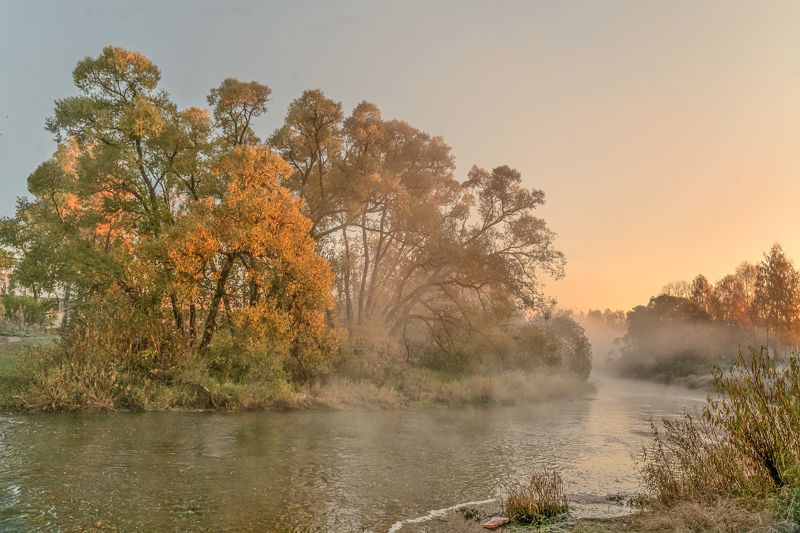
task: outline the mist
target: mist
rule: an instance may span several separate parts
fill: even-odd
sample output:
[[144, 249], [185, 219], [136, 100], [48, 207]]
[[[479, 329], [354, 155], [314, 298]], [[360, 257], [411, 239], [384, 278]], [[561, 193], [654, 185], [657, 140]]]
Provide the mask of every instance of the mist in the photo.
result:
[[[626, 0], [579, 2], [302, 3], [180, 1], [70, 2], [8, 0], [0, 121], [0, 157], [4, 157], [0, 219], [0, 531], [244, 531], [478, 533], [487, 529], [583, 531], [800, 530], [800, 361], [791, 350], [800, 344], [800, 273], [784, 248], [761, 235], [796, 245], [797, 88], [791, 79], [800, 9], [786, 5], [642, 4]], [[747, 217], [743, 206], [770, 206], [770, 217]]]

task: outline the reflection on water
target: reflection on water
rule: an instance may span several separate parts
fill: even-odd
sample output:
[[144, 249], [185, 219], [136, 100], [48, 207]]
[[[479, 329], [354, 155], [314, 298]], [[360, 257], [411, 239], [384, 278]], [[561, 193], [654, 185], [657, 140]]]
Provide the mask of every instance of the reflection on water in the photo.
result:
[[601, 495], [632, 492], [639, 488], [634, 459], [649, 436], [648, 418], [674, 415], [703, 396], [685, 389], [653, 386], [614, 378], [595, 378], [599, 392], [582, 399], [502, 408], [436, 408], [365, 412], [235, 413], [221, 414], [199, 413], [0, 415], [0, 530], [65, 530], [97, 527], [103, 530], [267, 530], [300, 516], [334, 531], [384, 531], [395, 521], [425, 514], [430, 510], [498, 495], [510, 478], [520, 480], [536, 465], [560, 466], [570, 494]]

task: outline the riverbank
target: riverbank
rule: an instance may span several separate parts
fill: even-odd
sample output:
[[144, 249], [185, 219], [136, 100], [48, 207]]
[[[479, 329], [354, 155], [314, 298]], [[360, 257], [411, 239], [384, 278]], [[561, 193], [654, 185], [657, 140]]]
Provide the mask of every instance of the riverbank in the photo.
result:
[[[56, 335], [20, 337], [20, 342], [0, 344], [0, 410], [59, 411], [95, 410], [152, 411], [243, 410], [291, 410], [394, 409], [430, 405], [465, 406], [473, 405], [502, 406], [583, 396], [596, 390], [591, 383], [569, 373], [545, 373], [514, 371], [493, 373], [489, 375], [469, 374], [452, 374], [411, 367], [401, 369], [379, 380], [360, 379], [337, 375], [312, 385], [292, 385], [282, 381], [238, 383], [208, 379], [202, 372], [182, 371], [171, 384], [149, 383], [122, 386], [112, 383], [103, 390], [77, 398], [70, 391], [60, 390], [57, 383], [49, 388], [38, 384], [39, 391], [31, 394], [30, 388], [36, 386], [34, 377], [46, 355], [46, 346], [56, 341]], [[96, 382], [87, 385], [98, 387]]]
[[[742, 531], [771, 533], [796, 531], [796, 524], [781, 520], [767, 502], [724, 499], [711, 502], [682, 502], [666, 508], [636, 509], [629, 500], [614, 494], [597, 497], [573, 495], [569, 497], [570, 513], [563, 519], [533, 530], [552, 533], [673, 532], [715, 531], [732, 533]], [[436, 533], [478, 533], [487, 531], [481, 526], [488, 518], [502, 515], [499, 499], [486, 503], [468, 504], [395, 524], [393, 531], [397, 533], [413, 532]], [[497, 530], [512, 532], [533, 531], [530, 527], [510, 524]]]
[[27, 335], [20, 333], [0, 336], [0, 410], [23, 409], [24, 405], [23, 397], [31, 382], [32, 374], [30, 362], [31, 350], [37, 347], [42, 347], [52, 344], [57, 340], [57, 336], [45, 332], [40, 334]]

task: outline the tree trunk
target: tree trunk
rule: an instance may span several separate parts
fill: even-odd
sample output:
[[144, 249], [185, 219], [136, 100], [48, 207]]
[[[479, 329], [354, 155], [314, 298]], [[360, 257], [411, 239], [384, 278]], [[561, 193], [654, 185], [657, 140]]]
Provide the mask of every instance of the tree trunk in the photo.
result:
[[214, 294], [210, 304], [207, 318], [205, 323], [203, 335], [199, 348], [203, 351], [208, 347], [212, 340], [216, 325], [216, 321], [220, 302], [225, 292], [225, 285], [232, 268], [234, 260], [233, 255], [228, 255], [222, 267]]
[[370, 258], [366, 226], [367, 221], [365, 213], [362, 219], [362, 241], [363, 249], [362, 253], [363, 259], [363, 267], [358, 298], [358, 313], [357, 322], [361, 325], [364, 313], [364, 300], [370, 263]]
[[384, 233], [387, 210], [384, 204], [384, 209], [381, 216], [381, 220], [379, 228], [379, 238], [376, 246], [366, 302], [366, 311], [367, 315], [371, 315], [374, 307], [374, 300], [378, 279], [379, 266], [384, 252], [385, 232]]
[[189, 333], [188, 331], [190, 347], [193, 346], [196, 340], [196, 307], [193, 301], [189, 307]]
[[69, 321], [70, 311], [70, 292], [71, 292], [69, 284], [67, 284], [64, 290], [63, 309], [63, 313], [61, 325], [62, 330], [66, 327]]
[[346, 225], [343, 225], [342, 231], [345, 253], [344, 265], [343, 266], [345, 291], [345, 300], [346, 316], [348, 332], [352, 333], [353, 313], [351, 297], [350, 274], [350, 250], [348, 237], [346, 231]]
[[170, 300], [174, 319], [176, 328], [179, 332], [184, 333], [183, 324], [183, 318], [180, 309], [178, 305], [177, 296], [175, 292], [170, 293]]

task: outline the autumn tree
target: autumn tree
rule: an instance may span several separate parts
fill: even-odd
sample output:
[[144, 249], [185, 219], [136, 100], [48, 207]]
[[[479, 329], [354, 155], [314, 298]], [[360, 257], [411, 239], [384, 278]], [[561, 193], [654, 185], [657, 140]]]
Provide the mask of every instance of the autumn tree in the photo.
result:
[[783, 348], [797, 343], [800, 314], [800, 276], [780, 246], [775, 244], [758, 265], [741, 263], [734, 273], [724, 276], [714, 286], [702, 275], [697, 276], [691, 284], [684, 282], [670, 284], [646, 306], [638, 306], [628, 313], [626, 324], [627, 330], [621, 341], [620, 369], [631, 375], [669, 379], [707, 372], [715, 365], [725, 365], [741, 346], [761, 342], [758, 337], [764, 332], [769, 348]]
[[79, 95], [57, 100], [54, 114], [46, 123], [59, 142], [54, 156], [38, 167], [28, 180], [32, 200], [20, 200], [16, 218], [2, 221], [0, 238], [19, 255], [15, 280], [32, 291], [72, 291], [71, 299], [94, 305], [106, 295], [120, 306], [119, 293], [135, 313], [163, 321], [165, 340], [155, 342], [144, 332], [132, 332], [131, 349], [179, 352], [178, 346], [205, 352], [212, 346], [218, 330], [257, 344], [257, 350], [285, 354], [285, 367], [297, 379], [308, 379], [332, 352], [320, 355], [328, 330], [324, 315], [330, 306], [331, 275], [328, 262], [316, 254], [310, 220], [303, 214], [298, 200], [281, 182], [291, 172], [286, 162], [261, 144], [252, 127], [253, 120], [266, 111], [269, 88], [258, 83], [227, 79], [207, 97], [212, 111], [195, 108], [179, 109], [159, 86], [160, 70], [142, 54], [108, 46], [99, 57], [80, 60], [73, 75]]
[[753, 305], [757, 317], [763, 324], [767, 332], [768, 339], [771, 331], [785, 342], [794, 342], [794, 333], [793, 328], [797, 325], [800, 314], [800, 277], [791, 260], [787, 257], [779, 244], [775, 244], [756, 267], [756, 278]]
[[731, 325], [754, 326], [753, 313], [753, 303], [755, 295], [756, 267], [748, 263], [742, 263], [737, 269], [735, 273], [724, 276], [714, 287], [714, 300], [716, 304], [715, 316]]
[[296, 378], [307, 380], [319, 362], [331, 356], [320, 341], [325, 338], [325, 310], [329, 307], [331, 276], [329, 263], [315, 253], [315, 243], [309, 232], [312, 222], [302, 214], [298, 200], [280, 184], [280, 177], [289, 171], [282, 159], [264, 147], [241, 145], [218, 160], [211, 173], [220, 181], [216, 194], [190, 204], [174, 229], [168, 255], [176, 271], [176, 285], [184, 298], [200, 303], [206, 314], [202, 331], [195, 331], [194, 316], [190, 313], [188, 334], [193, 342], [198, 337], [200, 350], [209, 347], [218, 326], [220, 310], [224, 307], [228, 324], [237, 335], [263, 341], [276, 339], [288, 356], [291, 370]]
[[714, 287], [702, 273], [694, 278], [691, 285], [691, 292], [690, 299], [703, 310], [710, 315], [713, 316], [716, 308], [714, 298]]
[[402, 337], [411, 323], [421, 324], [435, 335], [448, 331], [448, 326], [469, 324], [479, 311], [484, 317], [539, 306], [543, 301], [539, 276], [544, 273], [557, 277], [562, 274], [563, 255], [552, 247], [554, 235], [534, 211], [544, 203], [544, 193], [522, 187], [520, 173], [504, 165], [491, 170], [472, 168], [466, 181], [460, 184], [453, 175], [453, 157], [445, 142], [398, 120], [385, 120], [374, 103], [359, 103], [348, 118], [344, 118], [340, 105], [317, 91], [308, 91], [290, 105], [284, 125], [269, 139], [272, 146], [293, 166], [287, 184], [301, 198], [320, 251], [332, 261], [336, 275], [335, 295], [345, 323], [352, 334], [365, 324]]

